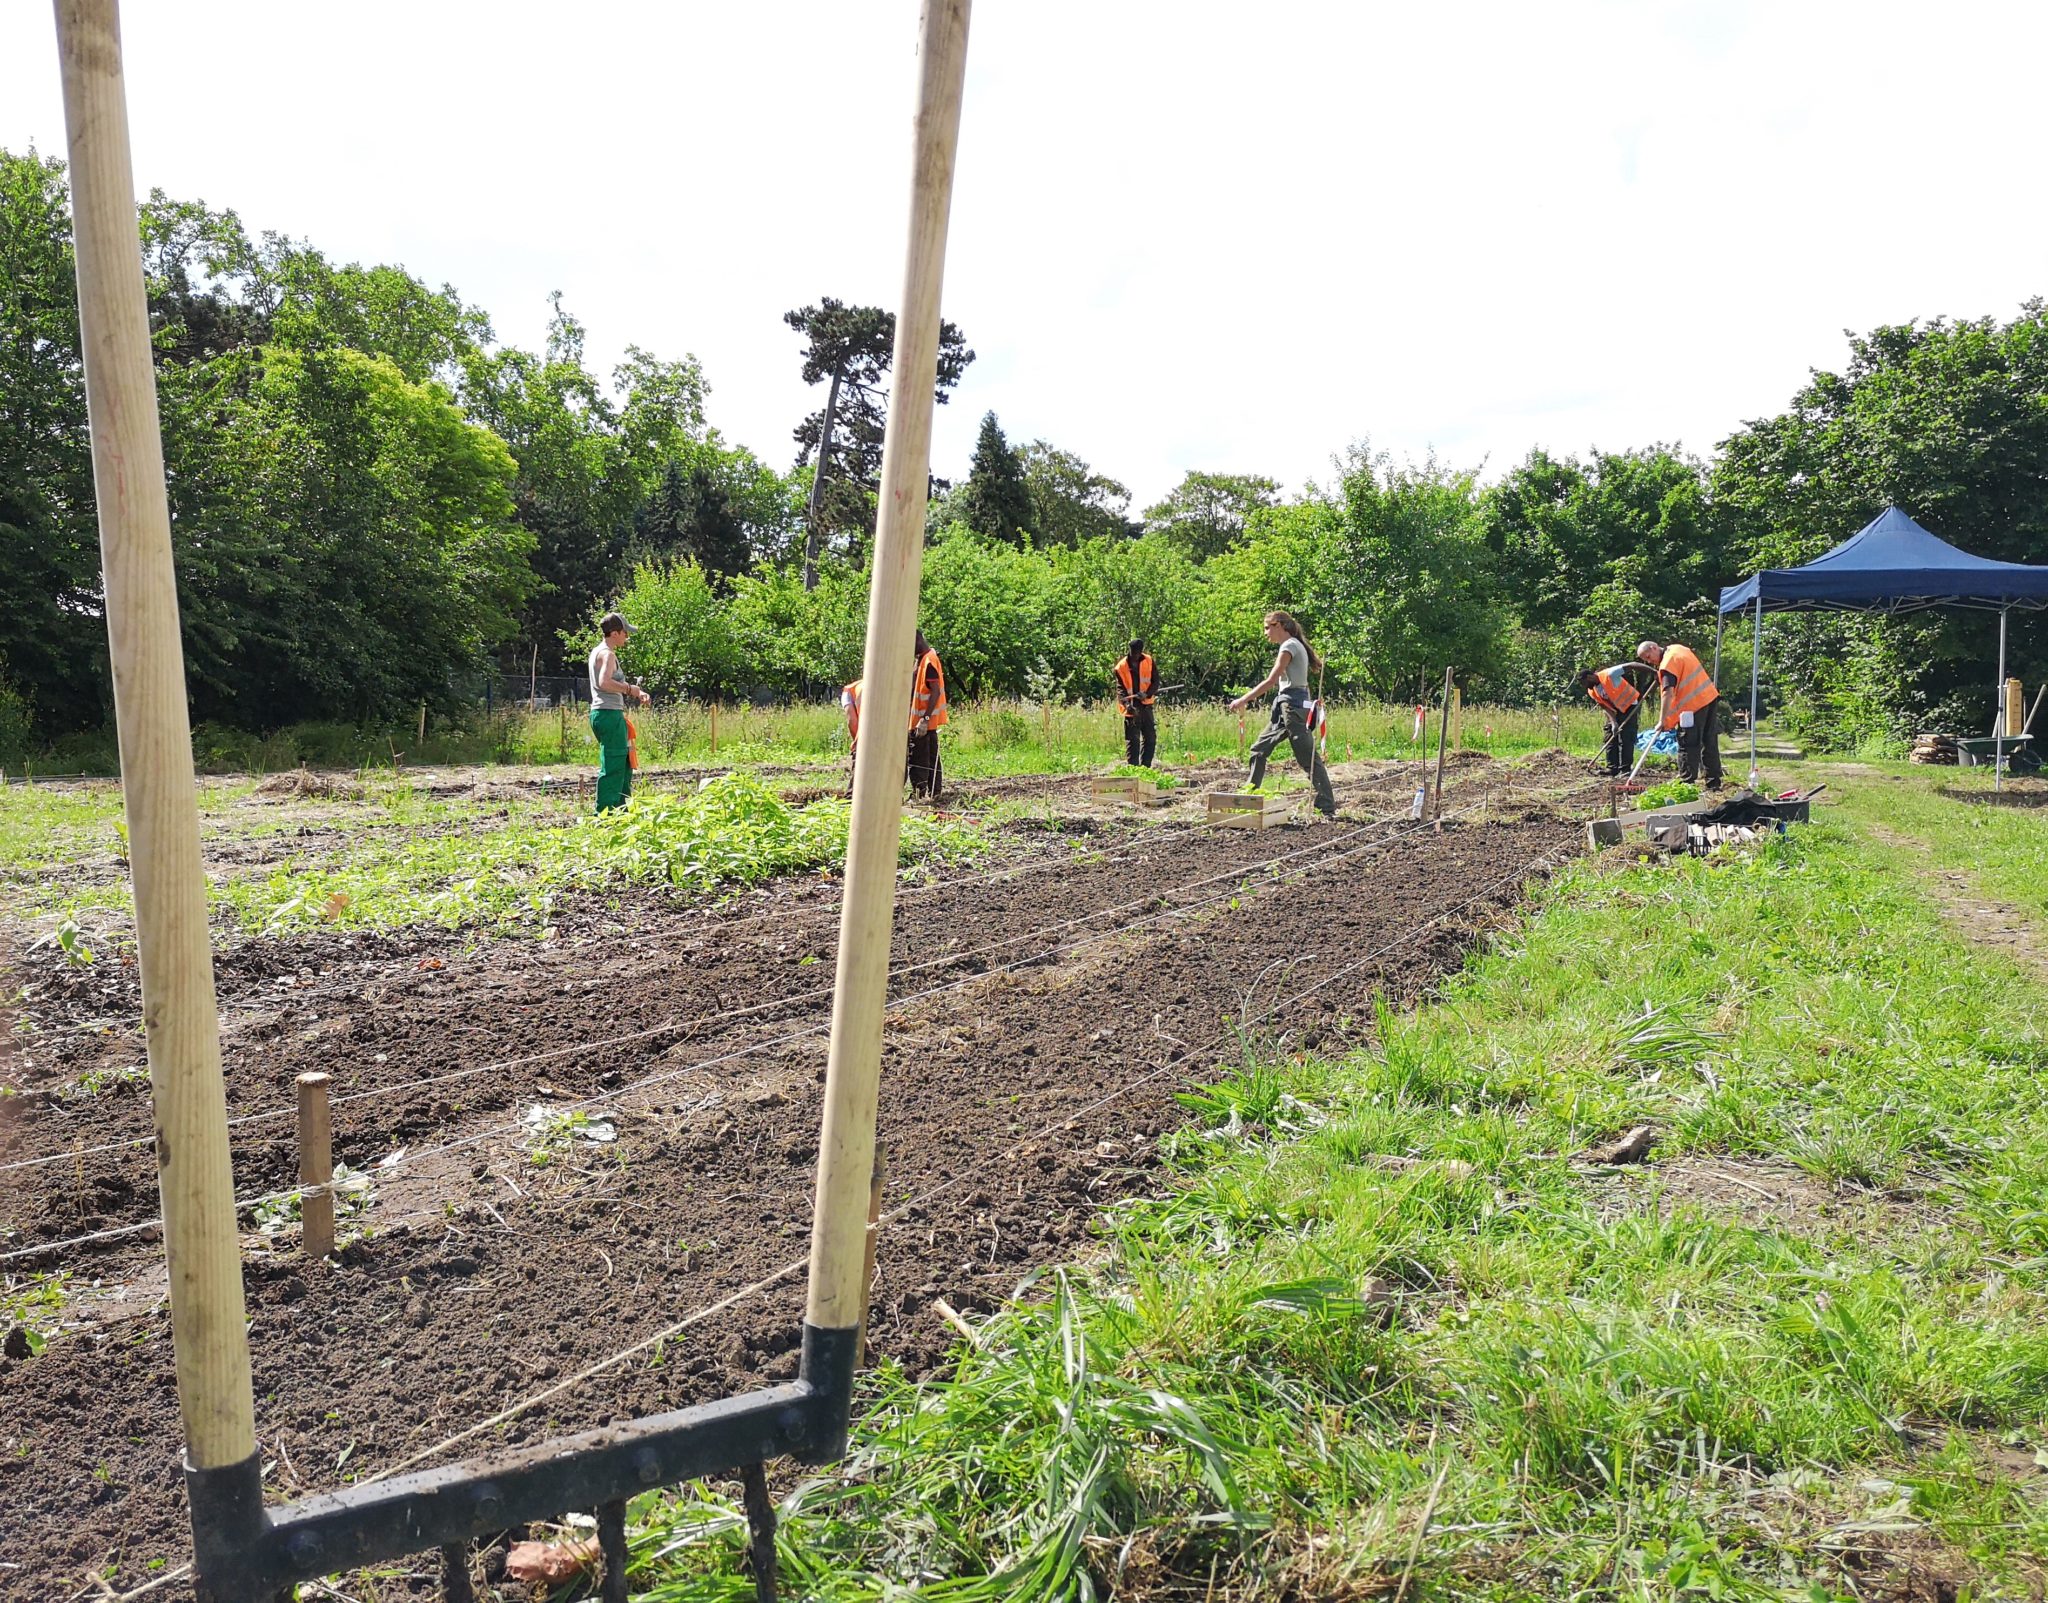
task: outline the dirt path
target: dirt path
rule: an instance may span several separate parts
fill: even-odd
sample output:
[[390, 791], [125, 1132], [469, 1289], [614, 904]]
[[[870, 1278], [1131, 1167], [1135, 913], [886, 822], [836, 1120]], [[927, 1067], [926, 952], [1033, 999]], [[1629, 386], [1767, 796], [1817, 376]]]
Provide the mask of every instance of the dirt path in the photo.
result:
[[[2043, 985], [2048, 985], [2048, 934], [2025, 909], [1984, 895], [1974, 876], [1963, 870], [1943, 868], [1922, 860], [1913, 870], [1932, 896], [1944, 922], [1972, 944], [2002, 952]], [[1881, 843], [1925, 857], [1928, 843], [1918, 837], [1866, 819], [1858, 821], [1863, 829]]]
[[[308, 1265], [250, 1237], [246, 1274], [266, 1486], [282, 1499], [385, 1470], [755, 1282], [770, 1285], [462, 1448], [469, 1453], [705, 1399], [794, 1373], [834, 930], [828, 886], [810, 884], [766, 897], [774, 912], [636, 909], [630, 950], [644, 977], [621, 989], [595, 955], [509, 942], [411, 960], [384, 993], [273, 1012], [231, 1035], [231, 1106], [261, 1112], [308, 1066], [336, 1072], [340, 1157], [374, 1176], [373, 1231], [329, 1263]], [[1579, 826], [1554, 811], [1508, 799], [1484, 822], [1462, 818], [1441, 833], [1397, 823], [1244, 832], [1150, 825], [1096, 852], [907, 901], [895, 961], [936, 965], [899, 978], [884, 1068], [885, 1234], [873, 1327], [875, 1349], [918, 1372], [939, 1361], [951, 1341], [932, 1300], [971, 1312], [995, 1309], [1031, 1269], [1072, 1256], [1102, 1203], [1155, 1185], [1155, 1139], [1179, 1121], [1174, 1091], [1236, 1056], [1240, 1021], [1274, 1012], [1260, 1032], [1334, 1047], [1361, 1037], [1376, 999], [1409, 1003], [1519, 904], [1525, 883], [1575, 847]], [[78, 1280], [95, 1322], [0, 1372], [0, 1567], [0, 1598], [72, 1598], [112, 1562], [123, 1585], [188, 1556], [159, 1251], [145, 1233], [52, 1253]], [[31, 1244], [148, 1219], [155, 1200], [147, 1148], [81, 1152], [148, 1128], [146, 1096], [128, 1089], [82, 1102], [34, 1097], [5, 1138], [14, 1155], [63, 1150], [67, 1161], [0, 1173], [0, 1217]], [[541, 1141], [516, 1127], [524, 1110], [587, 1097], [617, 1139]], [[262, 1123], [236, 1129], [239, 1191], [289, 1180], [285, 1136]], [[1573, 768], [1476, 777], [1463, 794], [1569, 780]], [[426, 1085], [436, 1075], [511, 1058], [529, 1060], [485, 1075]], [[583, 1042], [648, 1033], [593, 1059]], [[414, 1595], [388, 1579], [379, 1597]]]

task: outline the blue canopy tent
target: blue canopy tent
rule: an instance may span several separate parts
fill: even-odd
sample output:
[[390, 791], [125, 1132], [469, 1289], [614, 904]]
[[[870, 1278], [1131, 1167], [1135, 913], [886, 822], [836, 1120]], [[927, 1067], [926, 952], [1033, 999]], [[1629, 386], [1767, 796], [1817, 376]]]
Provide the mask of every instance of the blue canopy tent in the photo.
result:
[[[1940, 539], [1896, 507], [1888, 507], [1859, 532], [1811, 562], [1792, 569], [1764, 570], [1720, 592], [1714, 668], [1718, 672], [1722, 635], [1729, 614], [1749, 611], [1754, 617], [1750, 709], [1752, 782], [1756, 771], [1757, 679], [1764, 611], [1871, 611], [1898, 614], [1938, 607], [1963, 607], [1999, 612], [1999, 655], [1995, 696], [2002, 695], [2005, 678], [2007, 616], [2013, 610], [2048, 610], [2048, 567], [1979, 558]], [[2014, 734], [2000, 720], [1995, 726], [1995, 776], [2002, 774], [2005, 738]]]

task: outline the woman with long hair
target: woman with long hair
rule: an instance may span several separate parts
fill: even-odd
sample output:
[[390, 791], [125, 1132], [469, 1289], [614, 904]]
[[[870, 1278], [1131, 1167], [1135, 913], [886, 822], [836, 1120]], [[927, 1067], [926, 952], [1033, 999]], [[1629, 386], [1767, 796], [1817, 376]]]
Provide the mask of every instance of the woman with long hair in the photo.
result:
[[1274, 610], [1264, 618], [1266, 639], [1278, 648], [1273, 669], [1262, 682], [1229, 704], [1231, 711], [1243, 711], [1269, 690], [1276, 692], [1268, 726], [1252, 744], [1248, 781], [1255, 788], [1262, 782], [1270, 755], [1284, 739], [1312, 783], [1317, 811], [1326, 818], [1335, 816], [1336, 807], [1332, 785], [1309, 725], [1311, 675], [1321, 670], [1322, 661], [1310, 646], [1298, 621], [1286, 611]]

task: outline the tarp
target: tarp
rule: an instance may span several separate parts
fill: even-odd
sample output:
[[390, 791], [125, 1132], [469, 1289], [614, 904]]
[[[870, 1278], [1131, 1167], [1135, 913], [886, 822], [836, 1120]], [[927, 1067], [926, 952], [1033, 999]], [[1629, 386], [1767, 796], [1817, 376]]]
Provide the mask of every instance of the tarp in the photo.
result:
[[1766, 570], [1720, 592], [1721, 615], [1752, 609], [1761, 590], [1764, 611], [1831, 610], [1905, 612], [1940, 606], [2030, 610], [2048, 608], [2048, 566], [1997, 561], [1972, 555], [1942, 540], [1895, 507], [1890, 507], [1857, 533], [1810, 563], [1792, 569]]

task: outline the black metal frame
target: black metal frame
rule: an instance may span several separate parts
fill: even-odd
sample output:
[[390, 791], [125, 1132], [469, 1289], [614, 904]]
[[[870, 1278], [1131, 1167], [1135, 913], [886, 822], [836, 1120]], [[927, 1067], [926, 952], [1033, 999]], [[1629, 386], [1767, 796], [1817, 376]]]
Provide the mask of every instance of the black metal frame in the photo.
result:
[[630, 1495], [723, 1471], [745, 1471], [757, 1590], [772, 1598], [773, 1513], [759, 1466], [782, 1455], [817, 1465], [844, 1453], [860, 1333], [804, 1324], [799, 1375], [794, 1382], [521, 1448], [516, 1451], [313, 1496], [272, 1510], [262, 1504], [260, 1452], [239, 1464], [208, 1470], [186, 1467], [199, 1603], [252, 1603], [287, 1595], [292, 1584], [437, 1547], [443, 1554], [444, 1591], [451, 1603], [470, 1603], [466, 1545], [475, 1537], [582, 1509], [596, 1512], [605, 1560], [604, 1597], [611, 1603], [624, 1603], [624, 1507]]

